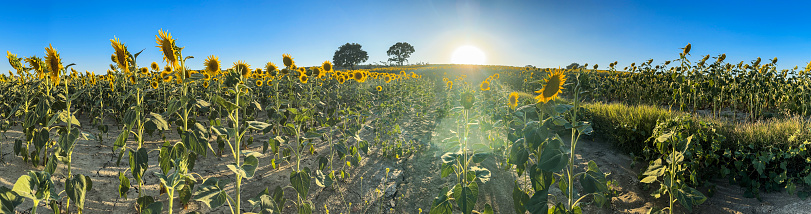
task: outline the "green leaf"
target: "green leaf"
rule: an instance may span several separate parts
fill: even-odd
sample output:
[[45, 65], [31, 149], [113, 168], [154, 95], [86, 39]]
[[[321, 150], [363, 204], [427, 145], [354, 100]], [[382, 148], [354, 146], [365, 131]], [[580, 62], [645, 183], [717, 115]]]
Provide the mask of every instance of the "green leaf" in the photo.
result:
[[514, 188], [512, 196], [514, 205], [515, 213], [526, 213], [527, 210], [526, 210], [525, 206], [527, 206], [529, 202], [530, 198], [527, 194], [519, 188], [519, 184], [515, 180]]
[[80, 174], [75, 174], [72, 178], [67, 180], [65, 190], [69, 198], [74, 201], [78, 211], [81, 213], [84, 207], [84, 203], [86, 198], [86, 193], [92, 189], [92, 181], [89, 176], [85, 176]]
[[485, 207], [482, 213], [483, 214], [493, 214], [495, 213], [491, 205], [488, 203], [489, 204], [485, 204]]
[[548, 190], [551, 185], [555, 182], [554, 174], [552, 172], [541, 170], [533, 165], [529, 167], [529, 177], [532, 184], [533, 190], [537, 191]]
[[10, 189], [4, 186], [0, 186], [0, 214], [12, 214], [16, 213], [15, 208], [21, 204], [25, 200]]
[[316, 170], [316, 184], [321, 187], [328, 187], [332, 185], [333, 181], [330, 176], [325, 175], [321, 170]]
[[453, 205], [449, 199], [448, 196], [448, 187], [443, 187], [438, 196], [434, 199], [431, 210], [430, 210], [429, 214], [451, 214], [452, 212]]
[[301, 198], [308, 198], [306, 197], [309, 191], [310, 183], [311, 179], [309, 175], [309, 169], [305, 167], [305, 169], [300, 171], [292, 171], [290, 176], [290, 180], [292, 185]]
[[249, 127], [250, 128], [258, 130], [263, 130], [270, 126], [270, 124], [258, 121], [249, 121], [247, 122]]
[[250, 155], [246, 157], [245, 157], [242, 168], [245, 172], [246, 173], [245, 178], [249, 179], [253, 177], [258, 166], [258, 160], [254, 155]]
[[608, 191], [607, 182], [605, 175], [598, 167], [596, 163], [593, 160], [588, 162], [588, 169], [583, 175], [580, 179], [580, 182], [584, 192], [587, 194], [592, 193], [604, 192]]
[[689, 210], [692, 211], [693, 206], [702, 204], [706, 199], [706, 198], [702, 193], [695, 189], [688, 186], [683, 186], [682, 188], [678, 188], [675, 195], [680, 204]]
[[533, 214], [546, 214], [548, 209], [549, 208], [547, 204], [548, 200], [548, 189], [544, 189], [546, 190], [536, 191], [533, 195], [528, 201], [525, 206], [526, 210]]
[[134, 178], [137, 183], [142, 183], [142, 178], [144, 173], [147, 169], [148, 165], [148, 156], [147, 152], [145, 148], [142, 148], [137, 151], [130, 150], [129, 155], [129, 159], [130, 169]]
[[652, 165], [648, 166], [647, 170], [642, 174], [646, 176], [648, 176], [641, 180], [641, 182], [646, 183], [651, 183], [655, 181], [658, 177], [663, 176], [666, 170], [665, 166], [663, 165], [662, 164], [662, 159], [658, 159], [654, 161]]
[[215, 178], [206, 178], [200, 186], [195, 194], [194, 199], [203, 203], [207, 205], [211, 210], [215, 209], [227, 202], [227, 196], [225, 192], [221, 187], [221, 185], [225, 185], [220, 183], [219, 179]]
[[232, 112], [234, 110], [238, 108], [238, 106], [232, 102], [226, 100], [219, 96], [215, 96], [213, 99], [216, 103], [225, 108], [228, 112]]
[[148, 204], [142, 211], [141, 209], [141, 214], [161, 214], [163, 206], [162, 202], [155, 202]]
[[119, 135], [114, 143], [114, 151], [119, 151], [116, 164], [118, 167], [120, 164], [121, 158], [122, 158], [125, 151], [126, 145], [126, 141], [128, 137], [129, 131], [122, 131]]
[[467, 185], [469, 186], [464, 186], [461, 183], [456, 185], [453, 190], [453, 197], [457, 204], [459, 208], [465, 214], [470, 214], [474, 207], [478, 198], [478, 185], [476, 182], [472, 182]]
[[468, 170], [471, 172], [475, 172], [475, 176], [483, 183], [485, 183], [489, 181], [491, 176], [491, 174], [490, 170], [485, 168], [479, 167], [472, 167]]
[[126, 199], [127, 197], [127, 192], [129, 191], [130, 185], [130, 181], [124, 174], [124, 172], [119, 172], [119, 180], [120, 182], [118, 191], [119, 193], [119, 197]]
[[522, 165], [527, 162], [529, 156], [528, 152], [524, 146], [524, 138], [521, 138], [514, 142], [511, 148], [510, 155], [509, 163], [511, 164], [518, 165]]
[[566, 166], [568, 162], [568, 158], [561, 149], [561, 145], [559, 140], [551, 140], [548, 141], [539, 158], [536, 166], [540, 169], [552, 172], [557, 172], [561, 170]]

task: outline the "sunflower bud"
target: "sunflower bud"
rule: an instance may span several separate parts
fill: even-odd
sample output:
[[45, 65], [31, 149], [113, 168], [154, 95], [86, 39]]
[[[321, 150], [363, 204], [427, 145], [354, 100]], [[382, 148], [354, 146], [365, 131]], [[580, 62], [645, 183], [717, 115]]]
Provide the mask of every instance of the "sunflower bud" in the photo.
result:
[[726, 55], [725, 53], [723, 54], [717, 58], [717, 62], [722, 62], [724, 59], [725, 61]]
[[779, 58], [775, 57], [773, 58], [771, 63], [773, 64], [777, 64], [775, 63], [779, 60], [777, 59]]

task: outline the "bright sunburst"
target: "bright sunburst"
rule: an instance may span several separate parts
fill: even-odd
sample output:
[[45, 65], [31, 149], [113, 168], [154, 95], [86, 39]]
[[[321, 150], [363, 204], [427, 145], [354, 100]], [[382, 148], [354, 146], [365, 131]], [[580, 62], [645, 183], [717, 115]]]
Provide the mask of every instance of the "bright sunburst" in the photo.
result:
[[458, 48], [453, 52], [451, 59], [451, 63], [456, 64], [484, 64], [486, 59], [484, 52], [477, 48], [473, 46], [466, 45]]

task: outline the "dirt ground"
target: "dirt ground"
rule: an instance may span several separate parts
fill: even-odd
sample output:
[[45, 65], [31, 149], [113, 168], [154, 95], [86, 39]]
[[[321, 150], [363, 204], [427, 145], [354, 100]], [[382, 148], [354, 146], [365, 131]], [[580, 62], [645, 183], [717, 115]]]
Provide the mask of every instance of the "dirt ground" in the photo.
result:
[[[323, 188], [311, 184], [309, 196], [314, 205], [314, 213], [326, 213], [325, 206], [332, 213], [418, 213], [420, 209], [427, 214], [434, 199], [442, 188], [453, 185], [453, 177], [440, 178], [440, 158], [444, 148], [437, 143], [450, 135], [446, 127], [454, 121], [448, 118], [438, 119], [435, 110], [417, 116], [417, 111], [412, 109], [398, 120], [403, 131], [398, 138], [418, 143], [422, 148], [415, 154], [397, 159], [381, 157], [376, 147], [356, 166], [351, 167], [348, 171], [351, 176], [331, 187]], [[131, 188], [126, 199], [118, 197], [118, 173], [128, 169], [126, 162], [116, 167], [112, 145], [121, 127], [110, 126], [111, 132], [101, 141], [80, 139], [73, 155], [73, 173], [88, 175], [93, 181], [93, 188], [88, 194], [84, 213], [135, 213], [135, 201], [139, 190]], [[606, 143], [582, 140], [576, 149], [579, 167], [584, 170], [588, 160], [594, 160], [615, 184], [614, 188], [618, 193], [608, 208], [599, 208], [586, 202], [584, 213], [646, 213], [652, 206], [661, 207], [668, 205], [666, 200], [653, 198], [637, 178], [642, 169], [642, 164], [631, 165], [631, 158]], [[718, 180], [715, 194], [691, 213], [811, 213], [811, 200], [802, 200], [786, 193], [762, 193], [762, 201], [752, 198], [743, 198], [743, 189]], [[485, 203], [490, 204], [497, 213], [514, 213], [512, 191], [516, 178], [514, 171], [499, 168], [494, 158], [490, 158], [482, 165], [491, 170], [491, 181], [481, 185], [477, 209], [482, 209]], [[278, 186], [288, 186], [291, 165], [277, 160], [280, 167], [274, 170], [270, 165], [270, 157], [259, 158], [259, 166], [254, 177], [243, 181], [243, 211], [252, 211], [246, 199], [253, 197], [266, 188], [273, 189]], [[35, 168], [12, 153], [13, 142], [22, 134], [19, 127], [14, 127], [0, 139], [0, 149], [3, 161], [0, 170], [0, 185], [10, 188], [19, 177], [30, 170], [42, 170], [42, 167]], [[146, 147], [149, 151], [149, 167], [146, 173], [143, 194], [155, 197], [157, 201], [167, 202], [167, 194], [159, 195], [158, 179], [154, 174], [158, 169], [158, 150], [162, 142], [158, 136], [147, 137]], [[226, 166], [232, 160], [229, 155], [218, 156], [209, 154], [206, 158], [199, 159], [193, 171], [205, 177], [216, 177], [226, 180], [233, 180], [232, 173]], [[230, 213], [225, 206], [212, 211], [200, 202], [192, 202], [184, 209], [175, 199], [175, 212], [184, 213], [195, 211], [206, 213]], [[295, 213], [295, 191], [291, 188], [285, 188], [286, 203], [283, 213]], [[54, 176], [57, 190], [64, 191], [65, 166], [60, 165]], [[361, 137], [369, 141], [373, 138], [375, 129], [368, 123], [361, 132]], [[316, 142], [318, 155], [328, 155], [329, 148], [326, 143]], [[308, 155], [301, 164], [316, 169], [316, 156]], [[28, 200], [16, 208], [19, 213], [30, 213], [32, 203]], [[180, 139], [175, 133], [168, 132], [167, 139], [172, 142]], [[40, 204], [39, 213], [51, 212], [44, 204]], [[256, 142], [267, 140], [267, 136], [255, 134]], [[261, 153], [261, 144], [255, 144], [250, 149]], [[229, 194], [233, 196], [233, 183], [225, 187]], [[677, 213], [690, 213], [679, 207]], [[551, 190], [550, 193], [560, 195], [560, 190]], [[95, 129], [82, 130], [95, 134]], [[436, 110], [437, 101], [430, 107]], [[392, 169], [390, 173], [386, 175], [386, 168]], [[82, 124], [89, 124], [88, 120], [82, 120]], [[381, 190], [382, 197], [375, 189]]]

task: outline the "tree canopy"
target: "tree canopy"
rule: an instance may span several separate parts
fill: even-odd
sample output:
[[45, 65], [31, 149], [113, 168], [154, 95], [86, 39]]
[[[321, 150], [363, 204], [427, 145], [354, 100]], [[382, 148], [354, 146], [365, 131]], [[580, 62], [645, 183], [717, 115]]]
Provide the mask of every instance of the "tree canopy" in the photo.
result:
[[361, 45], [356, 43], [347, 43], [339, 47], [339, 49], [335, 51], [333, 58], [333, 62], [336, 66], [343, 67], [349, 67], [353, 69], [355, 65], [359, 64], [368, 60], [368, 56], [367, 52], [363, 50]]
[[403, 61], [405, 63], [410, 56], [415, 50], [413, 46], [406, 42], [397, 42], [397, 43], [391, 46], [387, 52], [387, 54], [390, 58], [389, 57], [389, 61], [397, 62], [399, 65], [403, 65]]

